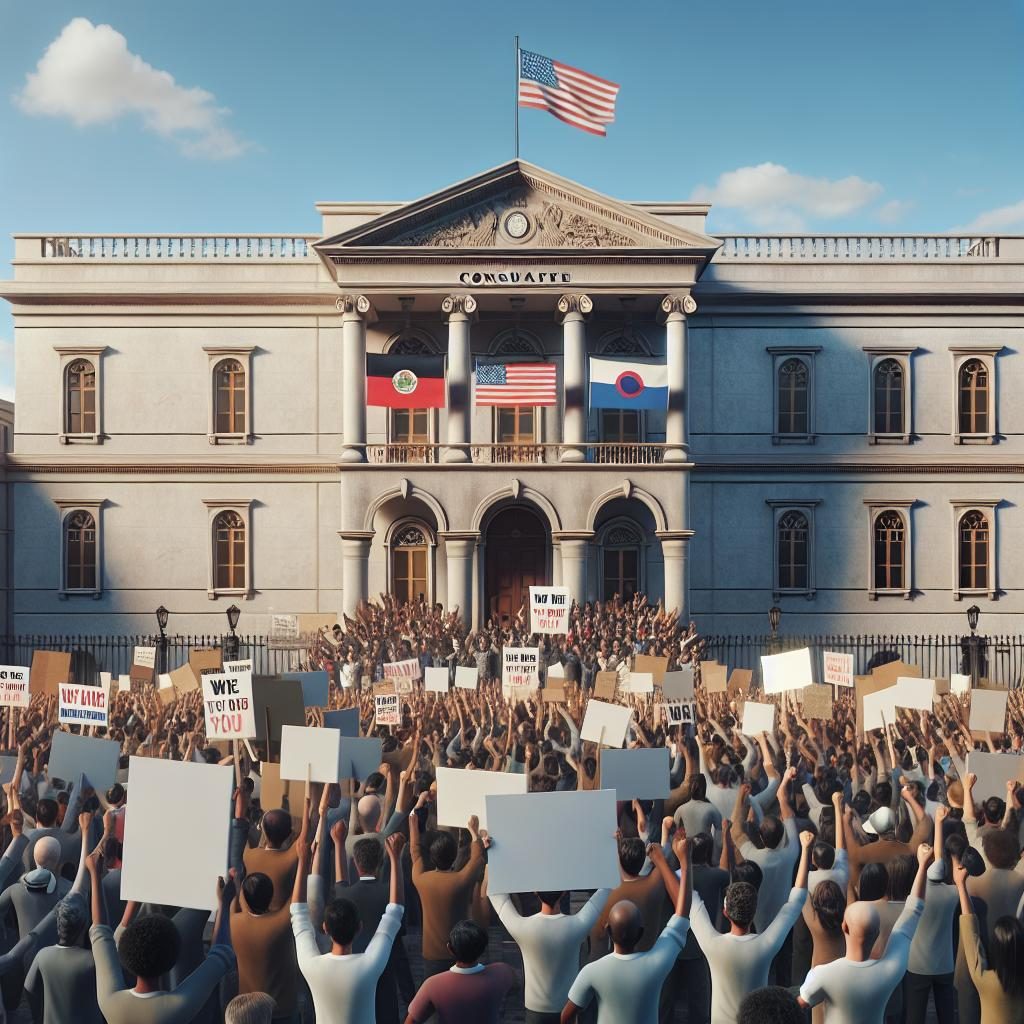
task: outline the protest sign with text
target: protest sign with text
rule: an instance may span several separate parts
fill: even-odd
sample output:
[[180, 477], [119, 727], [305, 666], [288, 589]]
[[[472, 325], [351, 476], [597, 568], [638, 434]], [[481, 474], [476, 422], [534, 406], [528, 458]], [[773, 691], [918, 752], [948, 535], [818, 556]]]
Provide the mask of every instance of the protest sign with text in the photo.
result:
[[384, 680], [393, 680], [397, 683], [404, 680], [409, 681], [422, 679], [422, 668], [419, 660], [414, 658], [398, 662], [388, 663], [383, 664]]
[[257, 737], [251, 673], [204, 674], [201, 679], [207, 735], [208, 739], [251, 739]]
[[397, 726], [401, 724], [401, 702], [397, 693], [377, 693], [374, 698], [375, 702], [376, 724], [383, 726]]
[[28, 707], [30, 702], [29, 684], [30, 680], [30, 671], [28, 667], [8, 666], [0, 666], [0, 706], [23, 707]]
[[530, 598], [531, 632], [545, 634], [564, 634], [568, 632], [568, 624], [572, 598], [567, 587], [541, 587], [531, 586], [529, 590]]
[[539, 656], [537, 648], [522, 648], [504, 647], [503, 652], [503, 663], [502, 684], [506, 687], [536, 687], [538, 683]]
[[823, 657], [823, 683], [837, 686], [854, 687], [854, 660], [852, 654], [829, 652], [824, 652]]
[[108, 693], [105, 687], [97, 686], [82, 686], [75, 684], [60, 684], [59, 689], [59, 722], [63, 724], [74, 724], [106, 727], [108, 723]]

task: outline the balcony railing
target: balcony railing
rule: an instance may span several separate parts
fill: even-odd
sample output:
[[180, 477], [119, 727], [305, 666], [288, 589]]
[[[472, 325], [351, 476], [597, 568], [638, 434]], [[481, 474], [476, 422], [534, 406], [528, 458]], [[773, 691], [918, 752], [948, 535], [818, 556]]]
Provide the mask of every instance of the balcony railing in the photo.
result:
[[[574, 445], [539, 443], [489, 443], [468, 445], [471, 463], [483, 465], [546, 465], [562, 464], [562, 453], [569, 449], [583, 451], [585, 463], [605, 465], [655, 465], [663, 463], [667, 445], [659, 443], [606, 443]], [[443, 450], [449, 446], [437, 444], [386, 444], [382, 445], [367, 445], [367, 462], [378, 465], [434, 464], [443, 462]]]
[[256, 234], [252, 235], [207, 234], [199, 235], [89, 235], [31, 236], [19, 236], [19, 242], [38, 242], [38, 252], [33, 253], [31, 244], [27, 246], [26, 254], [44, 258], [76, 258], [106, 260], [213, 260], [302, 259], [314, 257], [311, 246], [318, 236]]
[[742, 262], [754, 260], [773, 261], [826, 260], [847, 261], [905, 261], [995, 258], [1000, 255], [1000, 239], [996, 237], [949, 235], [903, 235], [812, 234], [808, 235], [723, 235], [723, 246], [715, 256], [715, 262], [731, 260]]

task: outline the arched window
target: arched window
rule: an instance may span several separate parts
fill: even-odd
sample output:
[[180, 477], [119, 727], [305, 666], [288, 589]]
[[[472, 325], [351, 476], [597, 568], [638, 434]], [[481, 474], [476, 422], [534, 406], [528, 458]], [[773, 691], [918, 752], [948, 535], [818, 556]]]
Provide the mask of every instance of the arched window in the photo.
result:
[[246, 416], [246, 389], [245, 370], [241, 362], [235, 359], [224, 359], [216, 364], [214, 371], [215, 409], [215, 432], [219, 435], [240, 435], [247, 433]]
[[97, 535], [96, 520], [92, 514], [83, 510], [76, 510], [67, 515], [64, 521], [64, 551], [65, 563], [64, 588], [69, 591], [82, 590], [94, 591], [98, 589], [97, 582]]
[[874, 433], [882, 435], [905, 434], [905, 378], [903, 366], [897, 359], [883, 359], [874, 367], [873, 382]]
[[428, 588], [428, 572], [429, 540], [424, 529], [412, 522], [399, 527], [392, 536], [391, 543], [392, 585], [391, 590], [397, 602], [401, 603], [429, 599]]
[[88, 435], [97, 433], [97, 394], [95, 365], [87, 359], [76, 359], [69, 363], [65, 372], [65, 403], [66, 417], [65, 432], [70, 435]]
[[964, 590], [989, 590], [990, 528], [988, 518], [978, 509], [970, 509], [960, 517], [958, 526], [959, 578], [959, 589]]
[[777, 561], [778, 577], [777, 586], [780, 591], [789, 590], [807, 590], [809, 586], [808, 558], [809, 550], [809, 529], [808, 518], [801, 512], [792, 510], [785, 513], [779, 518], [777, 528]]
[[246, 576], [247, 545], [245, 524], [240, 514], [232, 510], [226, 510], [217, 514], [213, 524], [214, 546], [214, 583], [216, 590], [243, 590], [247, 588]]
[[903, 517], [898, 511], [886, 510], [877, 515], [874, 521], [873, 554], [873, 589], [877, 591], [886, 590], [905, 590], [906, 564], [906, 531]]
[[782, 435], [806, 435], [810, 432], [809, 425], [809, 367], [803, 360], [794, 357], [784, 360], [778, 368], [777, 377], [777, 434]]
[[958, 428], [961, 435], [984, 435], [990, 433], [990, 377], [988, 367], [981, 359], [969, 359], [960, 366], [958, 378]]
[[639, 534], [630, 525], [617, 523], [607, 529], [602, 542], [602, 600], [612, 600], [617, 594], [624, 600], [630, 600], [640, 590], [641, 576], [641, 540]]

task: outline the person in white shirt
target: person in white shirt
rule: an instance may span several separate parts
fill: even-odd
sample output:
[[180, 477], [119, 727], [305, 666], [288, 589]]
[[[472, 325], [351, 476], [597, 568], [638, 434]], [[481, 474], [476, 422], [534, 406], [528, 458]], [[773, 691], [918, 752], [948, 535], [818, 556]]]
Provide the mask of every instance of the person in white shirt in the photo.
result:
[[508, 895], [490, 895], [490, 900], [499, 918], [522, 952], [525, 977], [525, 1004], [527, 1024], [544, 1020], [549, 1014], [556, 1020], [566, 1002], [570, 988], [580, 970], [580, 947], [596, 923], [611, 893], [611, 889], [599, 889], [576, 915], [563, 915], [559, 909], [564, 893], [544, 892], [536, 894], [542, 903], [540, 912], [528, 917], [521, 916]]
[[812, 968], [800, 989], [800, 1002], [804, 1007], [825, 1003], [825, 1024], [883, 1024], [886, 1004], [906, 973], [911, 944], [923, 911], [927, 868], [932, 856], [932, 847], [922, 843], [917, 850], [918, 867], [911, 893], [880, 958], [870, 959], [872, 949], [878, 937], [880, 925], [877, 909], [863, 902], [852, 903], [847, 909], [843, 924], [846, 941], [846, 957]]
[[296, 844], [298, 861], [292, 903], [290, 908], [299, 968], [309, 987], [318, 1024], [374, 1024], [377, 982], [388, 962], [392, 946], [401, 926], [404, 909], [404, 877], [399, 858], [405, 841], [400, 833], [388, 837], [385, 844], [390, 863], [390, 900], [373, 937], [363, 953], [352, 953], [352, 945], [361, 924], [358, 911], [354, 904], [342, 898], [329, 900], [324, 912], [323, 930], [332, 940], [331, 951], [321, 955], [310, 915], [306, 894], [310, 857], [309, 845], [301, 838]]
[[828, 880], [835, 882], [845, 894], [849, 881], [849, 861], [845, 846], [845, 834], [841, 824], [842, 816], [842, 794], [837, 792], [832, 794], [832, 802], [835, 812], [836, 827], [835, 832], [836, 844], [834, 848], [827, 843], [818, 841], [812, 846], [811, 857], [813, 867], [809, 873], [808, 892], [812, 895], [820, 882]]

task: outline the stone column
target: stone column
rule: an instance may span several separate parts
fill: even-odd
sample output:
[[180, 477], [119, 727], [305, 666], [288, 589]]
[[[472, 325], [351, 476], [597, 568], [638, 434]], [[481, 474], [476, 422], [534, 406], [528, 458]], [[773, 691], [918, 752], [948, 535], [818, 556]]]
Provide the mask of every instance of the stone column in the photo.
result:
[[587, 585], [588, 549], [594, 535], [592, 531], [564, 531], [554, 535], [558, 542], [561, 555], [561, 585], [567, 587], [573, 600], [582, 605], [586, 601]]
[[690, 529], [677, 531], [659, 531], [655, 533], [661, 542], [664, 578], [664, 608], [670, 613], [674, 608], [678, 611], [680, 621], [685, 624], [688, 620], [688, 604], [686, 562], [688, 541], [695, 534]]
[[340, 461], [347, 463], [366, 462], [366, 317], [371, 308], [369, 300], [366, 296], [344, 295], [337, 300], [337, 307], [342, 313], [342, 368], [343, 448]]
[[443, 456], [446, 463], [461, 463], [470, 461], [469, 445], [471, 432], [470, 376], [471, 371], [470, 328], [471, 316], [477, 307], [476, 299], [469, 295], [448, 295], [442, 301], [442, 309], [448, 316], [448, 359], [447, 378], [448, 396], [447, 419], [447, 448]]
[[473, 599], [473, 577], [474, 555], [480, 536], [478, 532], [472, 531], [462, 532], [450, 531], [439, 534], [444, 539], [447, 562], [447, 592], [446, 611], [450, 612], [458, 608], [460, 617], [467, 626], [471, 624], [474, 618], [472, 603]]
[[666, 314], [666, 346], [669, 395], [666, 422], [666, 448], [664, 462], [685, 462], [689, 460], [687, 429], [687, 328], [686, 315], [696, 312], [696, 301], [688, 294], [666, 295], [661, 304], [662, 311]]
[[342, 612], [347, 615], [354, 616], [359, 603], [368, 600], [369, 570], [369, 555], [374, 531], [338, 531], [342, 544]]
[[588, 295], [575, 293], [563, 295], [558, 300], [558, 310], [563, 316], [563, 374], [564, 408], [562, 441], [565, 446], [561, 449], [560, 462], [584, 462], [586, 457], [585, 451], [587, 406], [586, 395], [586, 329], [584, 316], [592, 310], [592, 301]]

